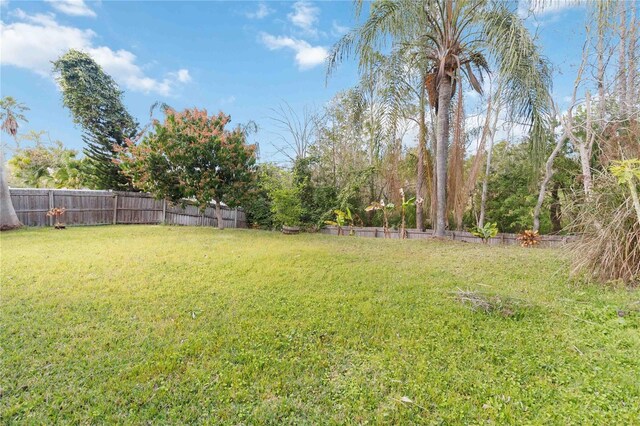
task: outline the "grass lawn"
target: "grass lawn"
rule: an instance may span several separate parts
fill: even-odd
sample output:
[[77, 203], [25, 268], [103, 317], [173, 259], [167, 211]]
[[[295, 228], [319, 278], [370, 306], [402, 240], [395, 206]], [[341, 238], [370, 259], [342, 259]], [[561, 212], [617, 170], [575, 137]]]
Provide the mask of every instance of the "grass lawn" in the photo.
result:
[[[362, 424], [475, 424], [489, 421], [500, 424], [640, 424], [640, 292], [570, 283], [563, 251], [423, 241], [406, 241], [313, 235], [288, 236], [258, 231], [150, 226], [74, 227], [66, 230], [30, 229], [1, 234], [0, 387], [0, 423], [41, 424], [61, 423]], [[493, 312], [474, 311], [457, 299], [456, 289], [479, 291], [501, 307]]]

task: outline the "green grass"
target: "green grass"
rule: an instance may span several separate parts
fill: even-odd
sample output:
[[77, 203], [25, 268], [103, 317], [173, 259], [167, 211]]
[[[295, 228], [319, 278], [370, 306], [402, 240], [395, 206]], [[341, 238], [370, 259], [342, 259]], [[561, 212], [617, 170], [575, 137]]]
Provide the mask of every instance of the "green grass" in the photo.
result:
[[[405, 241], [312, 235], [287, 236], [256, 231], [144, 226], [22, 230], [1, 234], [0, 387], [0, 423], [57, 423], [366, 424], [480, 424], [640, 424], [640, 294], [636, 291], [570, 283], [562, 251], [423, 241]], [[479, 291], [490, 300], [500, 300], [500, 308], [490, 313], [474, 311], [455, 297], [457, 289]]]

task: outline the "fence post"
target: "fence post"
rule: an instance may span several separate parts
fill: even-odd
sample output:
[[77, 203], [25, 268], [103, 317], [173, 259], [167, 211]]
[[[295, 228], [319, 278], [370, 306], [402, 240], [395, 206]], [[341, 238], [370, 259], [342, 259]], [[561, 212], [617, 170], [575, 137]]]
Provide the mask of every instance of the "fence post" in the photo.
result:
[[118, 195], [115, 195], [114, 198], [113, 217], [112, 223], [115, 225], [116, 223], [117, 225], [117, 213], [118, 199]]
[[[53, 209], [54, 207], [54, 195], [53, 190], [49, 190], [48, 193], [48, 198], [49, 210]], [[53, 216], [49, 216], [49, 226], [53, 226]]]
[[163, 203], [162, 218], [162, 224], [166, 224], [166, 210], [167, 204], [166, 199], [163, 199]]
[[237, 207], [235, 208], [234, 209], [234, 228], [235, 228], [239, 227], [237, 225], [238, 211]]

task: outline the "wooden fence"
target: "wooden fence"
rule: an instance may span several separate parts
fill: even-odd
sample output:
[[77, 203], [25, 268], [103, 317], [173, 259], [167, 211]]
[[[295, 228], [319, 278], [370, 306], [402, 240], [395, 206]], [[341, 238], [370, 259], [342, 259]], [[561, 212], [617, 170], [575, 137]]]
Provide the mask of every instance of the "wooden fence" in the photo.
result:
[[[385, 238], [384, 228], [368, 227], [342, 227], [342, 235], [348, 236], [352, 234], [356, 236], [378, 238]], [[558, 247], [570, 242], [575, 241], [576, 236], [548, 235], [541, 235], [539, 246], [544, 247]], [[446, 231], [447, 238], [456, 241], [475, 243], [482, 243], [482, 239], [473, 235], [469, 232], [463, 231]], [[518, 245], [517, 234], [504, 233], [500, 233], [496, 236], [488, 241], [488, 245]], [[434, 230], [419, 231], [415, 229], [407, 229], [407, 239], [421, 239], [434, 238]], [[338, 235], [338, 228], [334, 226], [328, 226], [321, 229], [321, 233], [333, 235]], [[399, 230], [391, 230], [387, 233], [389, 238], [400, 238], [400, 234]]]
[[[131, 192], [83, 190], [28, 189], [12, 188], [10, 192], [12, 201], [18, 217], [23, 224], [29, 226], [53, 226], [54, 218], [46, 216], [47, 211], [55, 207], [63, 207], [67, 210], [61, 220], [67, 225], [137, 224], [158, 224], [200, 226], [217, 226], [214, 204], [209, 206], [201, 213], [198, 207], [188, 201], [184, 208], [179, 205], [174, 205], [164, 200], [156, 200], [150, 194]], [[241, 209], [233, 209], [222, 206], [223, 225], [228, 228], [247, 228], [245, 212]]]

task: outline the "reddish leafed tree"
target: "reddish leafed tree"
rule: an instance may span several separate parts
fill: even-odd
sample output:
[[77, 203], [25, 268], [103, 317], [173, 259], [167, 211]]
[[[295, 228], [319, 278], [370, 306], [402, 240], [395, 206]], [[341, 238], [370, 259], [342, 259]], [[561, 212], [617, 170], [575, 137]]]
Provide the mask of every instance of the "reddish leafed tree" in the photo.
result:
[[210, 202], [215, 201], [218, 228], [223, 229], [222, 213], [220, 206], [221, 201], [231, 207], [237, 206], [242, 200], [243, 196], [251, 190], [254, 178], [255, 166], [255, 146], [248, 144], [246, 131], [239, 127], [232, 130], [224, 129], [230, 120], [229, 116], [221, 112], [216, 115], [209, 116], [207, 111], [194, 108], [179, 112], [167, 110], [164, 122], [154, 121], [152, 130], [138, 143], [129, 139], [125, 148], [119, 149], [118, 163], [137, 188], [149, 192], [159, 199], [164, 199], [179, 204], [185, 199], [194, 199], [203, 211]]

